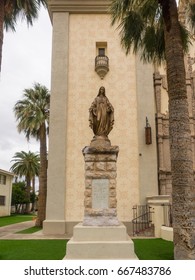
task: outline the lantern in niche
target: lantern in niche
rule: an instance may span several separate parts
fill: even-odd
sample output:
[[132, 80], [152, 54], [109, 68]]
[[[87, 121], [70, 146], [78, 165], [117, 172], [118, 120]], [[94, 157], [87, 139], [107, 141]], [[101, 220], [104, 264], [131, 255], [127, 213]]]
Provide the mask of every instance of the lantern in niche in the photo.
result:
[[151, 127], [148, 121], [148, 119], [146, 116], [146, 120], [145, 135], [145, 141], [146, 145], [148, 145], [152, 144], [152, 134]]

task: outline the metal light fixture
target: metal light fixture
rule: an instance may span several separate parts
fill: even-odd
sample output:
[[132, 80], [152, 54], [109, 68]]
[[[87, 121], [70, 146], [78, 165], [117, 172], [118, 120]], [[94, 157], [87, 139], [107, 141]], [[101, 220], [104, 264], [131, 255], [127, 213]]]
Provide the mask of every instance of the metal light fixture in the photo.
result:
[[145, 135], [145, 141], [146, 145], [148, 145], [152, 144], [152, 134], [151, 127], [148, 121], [148, 119], [146, 116], [146, 120]]

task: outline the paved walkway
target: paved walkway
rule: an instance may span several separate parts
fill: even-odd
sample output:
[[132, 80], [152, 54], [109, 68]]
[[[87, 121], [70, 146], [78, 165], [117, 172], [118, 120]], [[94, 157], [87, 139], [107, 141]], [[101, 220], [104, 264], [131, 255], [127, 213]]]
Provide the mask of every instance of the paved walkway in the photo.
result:
[[[35, 221], [25, 221], [27, 222], [23, 222], [10, 225], [2, 227], [0, 227], [0, 240], [2, 239], [6, 240], [5, 239], [13, 240], [12, 239], [16, 240], [27, 239], [69, 239], [73, 236], [67, 235], [48, 235], [44, 234], [42, 230], [36, 232], [31, 234], [27, 234], [15, 233], [20, 231], [34, 226], [35, 225]], [[132, 239], [142, 239], [146, 238], [147, 239], [148, 237], [140, 236], [131, 236]], [[156, 238], [154, 237], [149, 237], [150, 238]]]
[[34, 226], [36, 222], [32, 221], [28, 221], [26, 222], [18, 223], [2, 227], [0, 227], [0, 239], [23, 239], [69, 239], [70, 237], [71, 236], [63, 235], [45, 235], [42, 230], [39, 231], [31, 234], [27, 234], [15, 233], [17, 232]]

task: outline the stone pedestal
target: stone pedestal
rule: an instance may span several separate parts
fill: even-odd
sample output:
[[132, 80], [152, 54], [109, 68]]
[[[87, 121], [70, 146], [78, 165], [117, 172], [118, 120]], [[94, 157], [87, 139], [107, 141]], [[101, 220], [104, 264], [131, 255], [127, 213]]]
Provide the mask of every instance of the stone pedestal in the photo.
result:
[[73, 232], [73, 236], [67, 244], [67, 250], [65, 259], [138, 259], [134, 252], [134, 245], [132, 241], [126, 233], [126, 227], [118, 221], [117, 214], [116, 183], [116, 163], [119, 150], [118, 146], [111, 146], [108, 140], [105, 142], [101, 138], [95, 141], [92, 141], [91, 146], [83, 148], [83, 152], [85, 163], [85, 194], [84, 203], [85, 209], [83, 222], [75, 226]]
[[134, 252], [134, 245], [132, 241], [129, 237], [126, 232], [126, 227], [122, 224], [115, 226], [85, 226], [81, 223], [74, 227], [73, 237], [67, 244], [67, 248], [66, 255], [64, 259], [132, 259], [136, 260], [137, 258]]
[[117, 210], [116, 187], [116, 163], [119, 150], [118, 146], [94, 146], [92, 145], [83, 149], [83, 153], [85, 162], [85, 194], [84, 203], [85, 211], [84, 216], [83, 225], [90, 226], [116, 226], [120, 224], [117, 217]]

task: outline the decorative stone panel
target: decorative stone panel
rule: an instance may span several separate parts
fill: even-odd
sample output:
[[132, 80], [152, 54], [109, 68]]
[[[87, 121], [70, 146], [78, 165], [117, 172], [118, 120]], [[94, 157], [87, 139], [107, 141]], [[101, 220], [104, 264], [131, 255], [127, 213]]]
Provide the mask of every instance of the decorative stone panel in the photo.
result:
[[85, 163], [85, 188], [84, 197], [85, 195], [84, 204], [85, 209], [83, 225], [109, 226], [120, 225], [117, 217], [117, 207], [116, 188], [116, 184], [117, 170], [116, 165], [118, 153], [119, 150], [117, 146], [112, 146], [104, 148], [100, 147], [96, 148], [90, 146], [84, 148], [83, 152]]
[[[165, 94], [168, 90], [166, 76], [158, 71], [154, 73], [154, 91], [156, 99], [156, 107], [157, 111], [156, 116], [157, 146], [158, 158], [158, 167], [159, 189], [159, 195], [172, 195], [172, 183], [171, 168], [169, 136], [169, 113], [162, 110], [162, 104], [164, 101]], [[189, 108], [190, 121], [191, 135], [191, 142], [193, 155], [193, 159], [194, 175], [195, 173], [195, 114], [195, 72], [192, 67], [195, 62], [195, 58], [191, 58], [189, 54], [185, 61], [186, 65], [186, 83], [187, 93]], [[168, 109], [168, 103], [167, 106]]]

